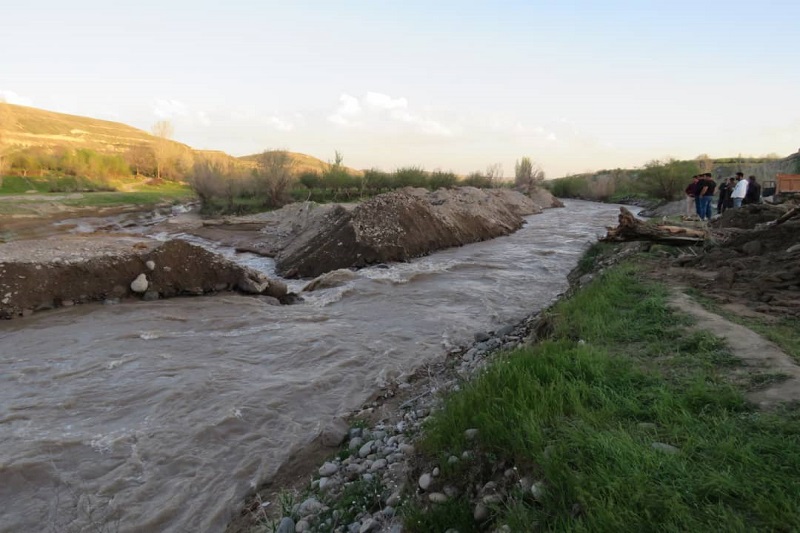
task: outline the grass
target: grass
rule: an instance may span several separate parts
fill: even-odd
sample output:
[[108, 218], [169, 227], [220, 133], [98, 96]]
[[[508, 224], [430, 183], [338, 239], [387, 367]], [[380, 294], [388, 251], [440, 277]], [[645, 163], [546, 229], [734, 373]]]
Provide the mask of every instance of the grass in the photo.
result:
[[[720, 340], [706, 333], [686, 332], [687, 320], [667, 309], [665, 288], [642, 279], [635, 268], [629, 265], [613, 268], [594, 283], [552, 309], [553, 337], [537, 346], [512, 352], [446, 400], [445, 408], [432, 418], [420, 447], [432, 463], [475, 447], [475, 462], [460, 469], [441, 469], [444, 481], [469, 491], [471, 486], [497, 479], [498, 468], [517, 467], [520, 474], [545, 483], [539, 500], [520, 492], [493, 508], [490, 524], [475, 525], [467, 499], [432, 508], [413, 505], [405, 509], [406, 526], [412, 531], [479, 531], [506, 523], [514, 531], [696, 531], [797, 530], [800, 526], [800, 483], [796, 480], [800, 467], [800, 415], [793, 409], [771, 414], [755, 411], [727, 378], [737, 363]], [[679, 449], [674, 455], [653, 448], [654, 443], [666, 443]], [[468, 442], [463, 432], [470, 427], [479, 429], [477, 442]]]

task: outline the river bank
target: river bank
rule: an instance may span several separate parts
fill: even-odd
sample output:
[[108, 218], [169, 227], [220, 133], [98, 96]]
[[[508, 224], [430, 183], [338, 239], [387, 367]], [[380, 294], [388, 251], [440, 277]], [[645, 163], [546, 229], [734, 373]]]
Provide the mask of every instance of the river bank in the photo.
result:
[[[292, 469], [249, 502], [243, 515], [228, 531], [530, 531], [536, 529], [642, 530], [657, 527], [700, 530], [737, 529], [795, 529], [800, 522], [794, 503], [800, 495], [791, 474], [800, 466], [800, 448], [791, 436], [797, 429], [797, 401], [800, 397], [799, 328], [786, 332], [793, 313], [786, 305], [765, 306], [729, 286], [713, 293], [697, 292], [716, 281], [716, 271], [702, 276], [686, 265], [728, 256], [754, 260], [763, 252], [763, 263], [775, 263], [770, 254], [795, 254], [796, 230], [778, 231], [759, 253], [746, 243], [763, 241], [764, 234], [739, 235], [730, 244], [682, 254], [678, 248], [649, 244], [597, 245], [590, 250], [571, 276], [573, 290], [552, 307], [509, 328], [476, 335], [475, 343], [452, 351], [449, 358], [356, 412], [349, 425], [335, 424], [326, 435], [329, 443], [345, 442], [336, 454], [318, 446], [315, 457], [293, 462]], [[797, 292], [797, 272], [783, 278], [782, 302]], [[772, 344], [744, 326], [758, 313], [763, 334], [779, 344]]]

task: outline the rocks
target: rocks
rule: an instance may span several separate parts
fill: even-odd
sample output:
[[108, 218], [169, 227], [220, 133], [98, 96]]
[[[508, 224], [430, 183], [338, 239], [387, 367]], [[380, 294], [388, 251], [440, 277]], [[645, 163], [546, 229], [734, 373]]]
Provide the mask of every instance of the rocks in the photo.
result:
[[475, 507], [473, 513], [473, 517], [476, 522], [484, 522], [489, 516], [489, 509], [484, 503], [480, 502]]
[[147, 291], [149, 284], [146, 276], [144, 273], [140, 274], [130, 283], [130, 287], [133, 292], [139, 293], [143, 293]]
[[480, 343], [486, 341], [487, 341], [491, 338], [490, 335], [484, 332], [477, 332], [479, 333], [475, 333], [474, 337], [475, 341]]
[[338, 287], [357, 278], [359, 276], [351, 270], [347, 269], [339, 269], [322, 275], [313, 280], [303, 287], [302, 292], [309, 292], [324, 289]]
[[433, 503], [444, 503], [448, 501], [449, 499], [447, 495], [443, 493], [433, 492], [435, 493], [430, 493], [428, 496], [429, 501]]
[[464, 434], [465, 438], [469, 441], [475, 440], [478, 436], [479, 430], [474, 428], [469, 429], [465, 430]]
[[145, 264], [148, 270], [150, 271], [154, 271], [156, 266], [154, 261], [150, 260], [147, 260]]
[[159, 295], [158, 291], [155, 291], [149, 290], [144, 293], [143, 298], [142, 296], [143, 301], [155, 301], [159, 299]]

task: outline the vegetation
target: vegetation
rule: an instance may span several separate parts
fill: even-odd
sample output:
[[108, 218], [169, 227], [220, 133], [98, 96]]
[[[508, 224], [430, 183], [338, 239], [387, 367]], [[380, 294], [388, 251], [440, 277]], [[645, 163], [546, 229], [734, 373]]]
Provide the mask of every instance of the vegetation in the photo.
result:
[[[558, 304], [548, 314], [553, 336], [539, 345], [509, 353], [448, 399], [443, 410], [433, 416], [421, 446], [429, 460], [439, 465], [445, 482], [462, 488], [462, 494], [503, 474], [502, 468], [516, 467], [517, 475], [537, 481], [537, 494], [512, 488], [508, 500], [491, 508], [490, 523], [508, 525], [511, 531], [638, 531], [698, 531], [795, 530], [800, 528], [799, 488], [794, 474], [800, 470], [800, 417], [795, 407], [772, 413], [754, 410], [730, 377], [738, 362], [716, 336], [687, 330], [688, 320], [667, 309], [665, 287], [644, 280], [632, 265], [613, 268], [575, 296]], [[406, 525], [413, 531], [443, 531], [456, 526], [461, 533], [491, 527], [473, 522], [471, 508], [466, 500], [455, 500], [443, 506], [405, 508]], [[475, 447], [475, 459], [448, 466], [447, 457]], [[477, 441], [468, 441], [464, 433], [467, 428], [478, 428]]]
[[519, 190], [526, 192], [530, 191], [534, 186], [541, 185], [545, 178], [545, 174], [541, 167], [533, 162], [530, 157], [524, 157], [515, 163], [515, 187]]

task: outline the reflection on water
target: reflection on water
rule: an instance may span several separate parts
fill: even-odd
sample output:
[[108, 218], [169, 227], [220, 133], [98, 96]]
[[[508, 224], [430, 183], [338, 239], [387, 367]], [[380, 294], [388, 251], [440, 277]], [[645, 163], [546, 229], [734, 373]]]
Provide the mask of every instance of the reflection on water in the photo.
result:
[[[274, 473], [293, 451], [309, 442], [330, 417], [356, 408], [380, 385], [442, 355], [448, 346], [469, 341], [474, 333], [510, 323], [549, 303], [566, 285], [565, 277], [586, 245], [614, 221], [618, 209], [610, 205], [570, 202], [568, 207], [528, 218], [528, 224], [514, 235], [441, 252], [407, 263], [363, 270], [346, 285], [309, 294], [304, 304], [277, 307], [252, 297], [226, 295], [62, 309], [0, 324], [0, 498], [2, 531], [78, 531], [95, 528], [99, 531], [221, 531], [247, 492]], [[271, 273], [272, 260], [243, 254], [237, 259]]]

